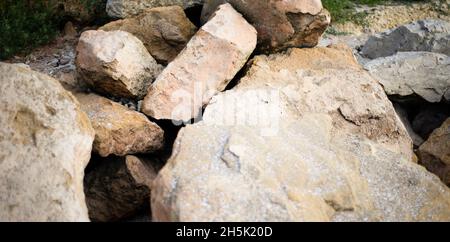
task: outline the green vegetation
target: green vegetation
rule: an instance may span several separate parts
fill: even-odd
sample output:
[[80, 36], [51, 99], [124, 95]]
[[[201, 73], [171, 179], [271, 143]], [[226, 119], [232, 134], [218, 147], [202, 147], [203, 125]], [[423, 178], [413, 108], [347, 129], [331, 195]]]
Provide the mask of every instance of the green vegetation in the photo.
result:
[[26, 53], [36, 47], [50, 42], [55, 38], [66, 21], [71, 20], [86, 19], [86, 16], [96, 16], [89, 24], [100, 24], [105, 22], [106, 17], [105, 8], [106, 0], [79, 0], [78, 3], [82, 3], [81, 7], [76, 11], [71, 13], [64, 12], [64, 5], [66, 2], [62, 0], [0, 0], [0, 60], [9, 58], [17, 54]]
[[329, 10], [333, 19], [334, 23], [353, 22], [361, 25], [365, 25], [365, 20], [366, 14], [362, 12], [358, 13], [355, 10], [355, 4], [364, 4], [372, 6], [379, 4], [385, 4], [391, 2], [404, 2], [408, 3], [415, 2], [428, 2], [431, 0], [391, 0], [393, 1], [385, 0], [322, 0], [323, 5]]
[[41, 1], [35, 2], [24, 0], [5, 0], [0, 2], [0, 59], [5, 59], [10, 57], [15, 54], [48, 42], [54, 38], [58, 32], [58, 17], [47, 5]]

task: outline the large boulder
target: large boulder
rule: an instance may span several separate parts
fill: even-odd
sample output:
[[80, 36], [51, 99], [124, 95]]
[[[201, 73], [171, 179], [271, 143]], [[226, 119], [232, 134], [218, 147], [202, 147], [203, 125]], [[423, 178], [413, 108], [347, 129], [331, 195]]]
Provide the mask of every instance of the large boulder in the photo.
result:
[[101, 30], [97, 31], [91, 30], [83, 33], [80, 38], [77, 48], [76, 64], [79, 75], [90, 86], [97, 91], [106, 95], [128, 98], [140, 99], [144, 97], [148, 88], [164, 67], [156, 63], [141, 41], [130, 33], [122, 31], [116, 31], [106, 32]]
[[398, 52], [415, 51], [421, 51], [441, 53], [448, 55], [450, 55], [450, 23], [442, 20], [421, 20], [405, 25], [401, 26], [395, 29], [371, 36], [362, 48], [361, 54], [371, 59], [382, 57], [390, 56]]
[[411, 141], [383, 90], [373, 78], [357, 64], [349, 49], [339, 46], [334, 48], [293, 49], [284, 54], [256, 57], [251, 68], [235, 89], [216, 96], [206, 109], [203, 121], [187, 126], [180, 131], [171, 157], [154, 182], [151, 196], [153, 219], [157, 221], [430, 221], [448, 221], [450, 217], [450, 190], [433, 175], [412, 161], [412, 148]]
[[143, 114], [129, 109], [120, 104], [94, 94], [84, 94], [80, 93], [75, 95], [81, 104], [81, 108], [86, 112], [96, 133], [93, 148], [95, 152], [104, 157], [111, 155], [124, 156], [129, 154], [146, 153], [150, 153], [161, 149], [164, 144], [164, 131], [156, 124], [152, 122]]
[[182, 121], [188, 121], [198, 116], [203, 106], [207, 104], [216, 93], [223, 91], [236, 74], [244, 65], [255, 48], [257, 39], [256, 31], [230, 4], [223, 4], [218, 10], [210, 21], [202, 27], [190, 41], [180, 55], [166, 67], [149, 89], [148, 93], [143, 102], [142, 107], [143, 112], [154, 118]]
[[90, 219], [94, 221], [108, 222], [109, 221], [117, 221], [123, 219], [127, 219], [147, 205], [148, 206], [150, 195], [151, 185], [157, 174], [161, 166], [152, 160], [145, 159], [134, 156], [127, 156], [125, 157], [109, 157], [94, 161], [94, 168], [86, 173], [85, 180], [85, 184], [86, 202], [88, 206]]
[[137, 15], [141, 13], [146, 9], [151, 8], [168, 6], [172, 6], [174, 5], [183, 7], [184, 9], [196, 6], [202, 4], [204, 0], [108, 0], [106, 6], [106, 10], [109, 16], [115, 18], [124, 18], [131, 17]]
[[450, 57], [446, 55], [428, 52], [400, 52], [392, 56], [378, 58], [365, 64], [365, 68], [382, 84], [387, 94], [400, 97], [407, 97], [416, 95], [431, 103], [437, 103], [443, 100], [450, 101]]
[[166, 7], [154, 8], [146, 10], [141, 14], [135, 17], [122, 20], [118, 20], [110, 23], [100, 28], [100, 30], [108, 31], [121, 30], [128, 32], [132, 34], [141, 40], [151, 55], [160, 63], [166, 65], [174, 59], [185, 46], [192, 36], [196, 33], [197, 29], [186, 16], [182, 8], [178, 6]]
[[235, 0], [206, 0], [202, 13], [202, 21], [206, 22], [214, 12], [220, 4], [228, 2], [248, 20], [258, 31], [258, 45], [260, 50], [267, 51], [277, 51], [292, 47], [313, 47], [317, 45], [321, 36], [329, 25], [331, 20], [329, 12], [324, 9], [320, 0], [296, 0], [292, 1], [278, 0], [261, 0], [257, 1]]
[[86, 115], [80, 108], [76, 99], [60, 85], [58, 81], [46, 75], [33, 71], [25, 66], [0, 63], [0, 100], [2, 104], [0, 110], [0, 221], [89, 221], [83, 190], [83, 182], [84, 170], [90, 159], [92, 145], [94, 138], [94, 132]]
[[426, 142], [419, 148], [418, 153], [421, 163], [430, 171], [438, 175], [446, 185], [450, 186], [450, 117], [442, 124], [442, 126], [434, 131]]

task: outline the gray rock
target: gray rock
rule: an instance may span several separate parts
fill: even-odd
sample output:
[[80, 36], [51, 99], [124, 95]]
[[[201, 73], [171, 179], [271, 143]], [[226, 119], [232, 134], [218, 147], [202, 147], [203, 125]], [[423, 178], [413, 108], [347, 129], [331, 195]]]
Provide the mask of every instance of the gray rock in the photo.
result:
[[450, 89], [450, 59], [447, 55], [428, 52], [400, 52], [392, 56], [378, 58], [367, 63], [365, 67], [383, 86], [388, 95], [396, 95], [402, 97], [414, 95], [418, 95], [427, 101], [433, 103], [438, 103], [444, 99], [450, 101], [446, 95]]
[[106, 10], [109, 16], [115, 18], [125, 18], [137, 15], [143, 12], [145, 9], [157, 7], [171, 6], [175, 5], [180, 6], [186, 9], [187, 8], [203, 4], [204, 0], [107, 0]]
[[409, 24], [401, 26], [395, 29], [371, 36], [362, 49], [362, 54], [372, 59], [389, 56], [401, 51], [423, 51], [441, 53], [448, 55], [450, 55], [450, 23], [440, 20], [420, 20]]

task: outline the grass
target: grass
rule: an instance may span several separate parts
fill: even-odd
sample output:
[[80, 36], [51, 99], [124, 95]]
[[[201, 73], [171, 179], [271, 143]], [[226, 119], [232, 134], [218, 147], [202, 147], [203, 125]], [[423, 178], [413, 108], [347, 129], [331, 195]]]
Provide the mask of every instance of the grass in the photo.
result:
[[367, 5], [372, 6], [379, 4], [385, 4], [391, 2], [401, 2], [405, 3], [418, 2], [430, 2], [430, 0], [391, 0], [393, 1], [385, 0], [322, 0], [323, 5], [330, 11], [334, 23], [353, 22], [360, 25], [365, 25], [366, 23], [365, 21], [366, 13], [360, 12], [359, 13], [355, 11], [355, 4], [363, 4]]
[[0, 59], [5, 59], [23, 51], [47, 43], [53, 39], [58, 34], [58, 17], [46, 4], [41, 1], [13, 0], [6, 0], [1, 1], [0, 10]]
[[[41, 45], [48, 43], [55, 38], [66, 21], [71, 20], [71, 16], [67, 13], [63, 13], [57, 6], [65, 0], [0, 0], [0, 60], [8, 59], [17, 54], [26, 54], [34, 48]], [[79, 0], [96, 18], [93, 23], [97, 24], [102, 22], [106, 15], [104, 11], [106, 0]]]

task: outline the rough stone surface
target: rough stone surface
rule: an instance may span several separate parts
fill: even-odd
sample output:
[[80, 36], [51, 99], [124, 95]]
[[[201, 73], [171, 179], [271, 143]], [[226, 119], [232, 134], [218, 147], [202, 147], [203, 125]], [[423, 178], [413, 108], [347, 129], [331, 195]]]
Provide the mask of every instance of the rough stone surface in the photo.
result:
[[80, 103], [82, 108], [87, 114], [91, 122], [96, 134], [93, 149], [97, 153], [104, 157], [114, 154], [114, 155], [123, 156], [128, 154], [145, 153], [149, 153], [161, 149], [164, 144], [164, 131], [156, 124], [148, 120], [146, 116], [138, 112], [129, 109], [119, 104], [102, 97], [92, 94], [87, 95], [79, 93], [76, 96]]
[[393, 55], [398, 52], [415, 51], [423, 51], [441, 53], [448, 55], [450, 55], [450, 23], [442, 20], [420, 20], [406, 25], [401, 26], [395, 29], [371, 36], [362, 49], [362, 54], [372, 59], [389, 56]]
[[174, 5], [183, 7], [184, 9], [198, 5], [202, 4], [204, 0], [107, 0], [106, 10], [109, 16], [115, 18], [125, 18], [137, 15], [141, 13], [146, 9], [151, 8], [169, 6], [174, 6]]
[[158, 65], [151, 55], [150, 55], [141, 41], [128, 32], [120, 31], [116, 31], [106, 32], [101, 30], [97, 31], [90, 30], [83, 33], [80, 38], [77, 49], [76, 65], [81, 78], [98, 92], [111, 96], [140, 99], [144, 97], [148, 88], [162, 70], [162, 66]]
[[412, 127], [412, 124], [410, 123], [408, 114], [406, 110], [399, 104], [394, 103], [394, 107], [397, 114], [404, 125], [416, 148], [423, 144], [424, 141], [422, 137], [421, 137], [416, 133]]
[[330, 23], [331, 19], [327, 10], [323, 8], [320, 0], [291, 0], [287, 1], [283, 0], [262, 0], [256, 1], [234, 0], [207, 0], [203, 8], [202, 15], [202, 21], [206, 22], [219, 5], [228, 2], [248, 20], [258, 31], [258, 45], [260, 50], [267, 51], [272, 50], [276, 51], [285, 49], [291, 47], [313, 47], [317, 45], [322, 34]]
[[85, 113], [82, 112], [76, 99], [60, 85], [58, 81], [46, 75], [33, 71], [24, 65], [16, 65], [0, 63], [0, 100], [2, 104], [0, 110], [0, 221], [89, 221], [83, 190], [83, 181], [84, 169], [90, 158], [94, 132]]
[[170, 6], [150, 9], [146, 10], [141, 14], [135, 17], [122, 20], [119, 20], [109, 23], [99, 29], [106, 31], [122, 30], [132, 34], [141, 40], [151, 55], [160, 63], [166, 65], [174, 59], [185, 46], [192, 36], [196, 33], [197, 29], [186, 16], [182, 8], [178, 6]]
[[445, 121], [441, 127], [437, 129], [433, 132], [428, 140], [419, 148], [418, 153], [421, 163], [430, 171], [434, 173], [439, 176], [444, 183], [448, 186], [450, 186], [450, 118]]
[[125, 219], [133, 215], [149, 202], [150, 196], [151, 185], [156, 176], [160, 166], [149, 160], [132, 156], [114, 157], [108, 158], [98, 161], [96, 167], [87, 173], [85, 179], [85, 186], [86, 200], [89, 210], [89, 215], [92, 221], [99, 221], [104, 222]]
[[392, 56], [379, 58], [366, 63], [365, 67], [383, 86], [388, 95], [394, 95], [402, 97], [416, 95], [432, 103], [437, 103], [443, 100], [450, 101], [450, 59], [447, 55], [428, 52], [400, 52]]
[[190, 41], [180, 55], [168, 65], [149, 89], [148, 94], [144, 100], [142, 107], [143, 112], [156, 119], [167, 119], [187, 121], [198, 116], [203, 106], [207, 104], [214, 95], [223, 90], [245, 63], [255, 48], [257, 39], [256, 31], [245, 19], [228, 4], [223, 4], [208, 23], [204, 25]]
[[183, 128], [179, 133], [172, 156], [154, 182], [151, 196], [154, 221], [429, 221], [448, 221], [450, 217], [450, 190], [433, 175], [412, 161], [411, 141], [382, 88], [366, 71], [359, 67], [348, 49], [340, 46], [334, 48], [294, 49], [285, 54], [256, 57], [251, 68], [235, 89], [216, 96], [207, 107], [203, 121]]

